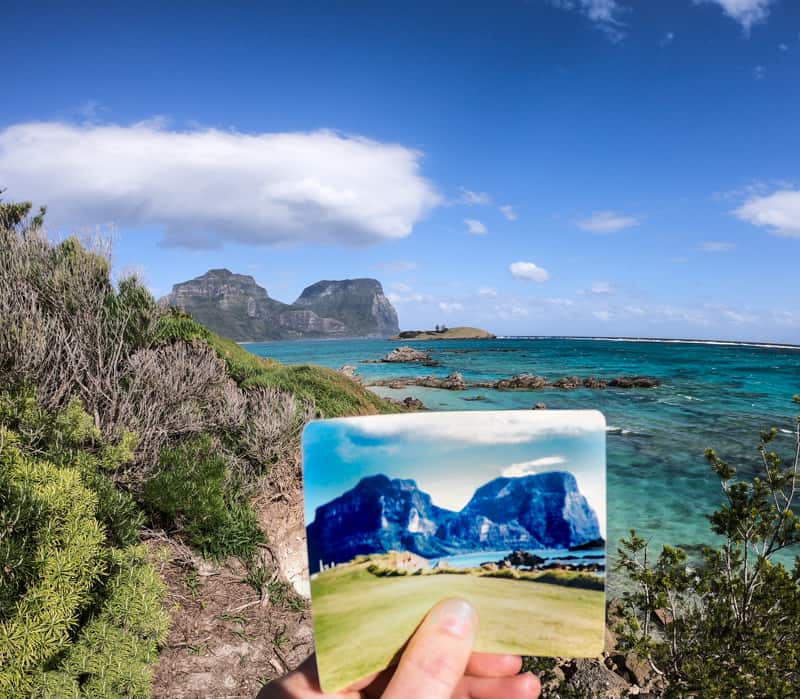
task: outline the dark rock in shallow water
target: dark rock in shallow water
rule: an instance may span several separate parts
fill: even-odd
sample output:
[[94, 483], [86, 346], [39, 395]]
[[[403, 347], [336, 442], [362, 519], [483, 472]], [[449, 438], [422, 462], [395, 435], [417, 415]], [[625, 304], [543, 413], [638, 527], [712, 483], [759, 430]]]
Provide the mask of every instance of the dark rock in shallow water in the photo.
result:
[[548, 383], [547, 379], [543, 377], [529, 374], [515, 375], [508, 379], [502, 379], [494, 383], [494, 388], [499, 390], [520, 389], [536, 390], [546, 387]]
[[626, 388], [648, 388], [660, 386], [662, 382], [658, 378], [646, 376], [625, 376], [612, 379], [608, 384], [613, 387]]
[[570, 551], [578, 551], [596, 549], [601, 548], [605, 548], [607, 542], [602, 537], [598, 537], [591, 540], [569, 548]]
[[427, 410], [427, 408], [421, 400], [410, 396], [407, 396], [401, 400], [400, 400], [389, 397], [385, 398], [389, 402], [399, 406], [410, 412], [412, 411]]
[[545, 563], [545, 559], [534, 554], [518, 550], [513, 552], [504, 559], [509, 565], [516, 567], [525, 566], [532, 567], [536, 567]]
[[547, 408], [546, 404], [541, 402], [534, 404], [533, 410], [543, 410]]
[[432, 361], [430, 354], [413, 348], [408, 346], [403, 346], [394, 349], [379, 361], [386, 363], [411, 363]]

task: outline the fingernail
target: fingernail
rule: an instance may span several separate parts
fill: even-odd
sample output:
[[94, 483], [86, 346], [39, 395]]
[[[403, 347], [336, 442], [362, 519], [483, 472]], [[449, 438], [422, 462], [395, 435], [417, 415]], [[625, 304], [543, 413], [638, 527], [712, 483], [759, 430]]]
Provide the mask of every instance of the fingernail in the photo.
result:
[[477, 612], [466, 600], [454, 598], [443, 601], [436, 606], [432, 614], [432, 620], [439, 630], [457, 638], [464, 638], [474, 633], [477, 619]]

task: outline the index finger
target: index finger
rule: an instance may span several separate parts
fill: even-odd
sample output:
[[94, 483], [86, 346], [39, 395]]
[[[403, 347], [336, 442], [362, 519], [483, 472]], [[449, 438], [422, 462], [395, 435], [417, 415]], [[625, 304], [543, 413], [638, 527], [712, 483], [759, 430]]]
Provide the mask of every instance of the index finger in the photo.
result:
[[406, 699], [410, 697], [425, 697], [429, 699], [449, 699], [465, 672], [471, 653], [478, 625], [477, 613], [469, 603], [461, 599], [454, 598], [441, 601], [431, 610], [410, 641], [384, 694], [382, 699]]

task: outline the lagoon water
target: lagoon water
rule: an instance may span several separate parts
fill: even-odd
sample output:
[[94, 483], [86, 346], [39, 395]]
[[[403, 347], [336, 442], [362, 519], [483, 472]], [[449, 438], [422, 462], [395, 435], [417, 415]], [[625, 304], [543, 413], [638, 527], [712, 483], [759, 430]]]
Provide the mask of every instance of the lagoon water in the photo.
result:
[[[603, 549], [595, 549], [573, 552], [563, 549], [532, 549], [527, 551], [544, 559], [548, 563], [561, 563], [574, 565], [596, 563], [603, 563], [604, 555]], [[477, 567], [486, 562], [497, 562], [503, 560], [511, 554], [511, 550], [503, 551], [484, 551], [450, 556], [431, 560], [432, 565], [441, 560], [456, 568], [472, 568]]]
[[[489, 389], [451, 391], [414, 387], [401, 389], [375, 388], [380, 394], [397, 398], [416, 396], [432, 410], [472, 410], [532, 408], [535, 403], [545, 403], [548, 409], [598, 408], [605, 414], [608, 427], [608, 549], [612, 564], [617, 541], [632, 528], [651, 539], [655, 552], [666, 543], [692, 548], [714, 542], [705, 516], [721, 503], [720, 483], [708, 466], [703, 451], [710, 446], [748, 477], [759, 467], [757, 448], [759, 430], [775, 426], [781, 431], [773, 446], [788, 457], [793, 452], [795, 417], [800, 408], [792, 403], [792, 395], [800, 393], [800, 348], [664, 342], [548, 338], [511, 339], [405, 342], [378, 340], [333, 340], [259, 343], [246, 345], [247, 350], [288, 363], [314, 363], [336, 368], [352, 363], [367, 382], [371, 379], [461, 372], [467, 381], [490, 381], [520, 373], [538, 374], [553, 379], [568, 375], [608, 377], [643, 373], [661, 378], [664, 385], [651, 389], [500, 391]], [[442, 366], [428, 367], [411, 364], [363, 364], [363, 360], [380, 358], [402, 343], [428, 351]], [[799, 551], [791, 551], [783, 557], [788, 563]], [[609, 587], [613, 587], [613, 573], [609, 573]]]

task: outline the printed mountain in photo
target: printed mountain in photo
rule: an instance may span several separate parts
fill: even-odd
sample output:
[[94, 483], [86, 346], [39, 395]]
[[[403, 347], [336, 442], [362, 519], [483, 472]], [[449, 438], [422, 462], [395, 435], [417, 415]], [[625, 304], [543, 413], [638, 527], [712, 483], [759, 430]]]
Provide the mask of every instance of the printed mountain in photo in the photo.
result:
[[569, 472], [554, 471], [511, 478], [499, 477], [480, 487], [461, 511], [457, 512], [437, 507], [428, 494], [421, 490], [413, 480], [393, 479], [381, 474], [363, 478], [355, 487], [317, 509], [314, 520], [307, 527], [311, 570], [316, 573], [322, 560], [325, 564], [349, 561], [356, 555], [401, 550], [409, 551], [428, 558], [484, 550], [566, 548], [579, 545], [601, 537], [597, 515], [580, 492], [574, 476]]

